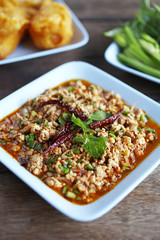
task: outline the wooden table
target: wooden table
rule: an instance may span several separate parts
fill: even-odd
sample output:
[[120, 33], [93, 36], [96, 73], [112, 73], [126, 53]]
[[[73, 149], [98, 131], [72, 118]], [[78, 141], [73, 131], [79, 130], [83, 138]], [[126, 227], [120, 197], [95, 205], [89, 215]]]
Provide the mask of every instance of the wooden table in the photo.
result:
[[[86, 240], [99, 239], [107, 239], [112, 240], [117, 239], [156, 240], [160, 239], [160, 183], [159, 179], [160, 173], [160, 166], [130, 194], [120, 203], [106, 215], [95, 221], [87, 223], [81, 223], [71, 220], [60, 213], [46, 202], [1, 164], [0, 165], [0, 240], [7, 240], [14, 239], [18, 240], [43, 239], [47, 240], [51, 239], [58, 240], [82, 239]], [[104, 51], [111, 41], [103, 36], [103, 32], [118, 26], [123, 22], [133, 17], [134, 13], [138, 8], [140, 0], [125, 0], [121, 1], [115, 0], [94, 0], [90, 1], [82, 0], [78, 1], [72, 0], [66, 0], [67, 4], [72, 8], [87, 29], [91, 39], [87, 45], [79, 49], [54, 55], [16, 63], [0, 66], [0, 99], [4, 97], [38, 77], [59, 65], [72, 60], [79, 60], [88, 62], [100, 68], [114, 76], [160, 103], [160, 85], [119, 70], [107, 63], [104, 59]]]

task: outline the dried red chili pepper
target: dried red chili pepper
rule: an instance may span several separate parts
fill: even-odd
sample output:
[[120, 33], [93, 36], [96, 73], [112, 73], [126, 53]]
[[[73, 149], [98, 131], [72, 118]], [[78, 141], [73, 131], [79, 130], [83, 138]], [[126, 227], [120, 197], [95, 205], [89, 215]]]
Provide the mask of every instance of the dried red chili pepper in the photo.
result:
[[123, 106], [115, 115], [108, 117], [110, 118], [103, 119], [105, 120], [95, 122], [90, 124], [89, 127], [92, 129], [98, 128], [103, 126], [111, 124], [119, 118], [123, 110]]
[[73, 124], [70, 120], [66, 122], [59, 132], [54, 138], [52, 141], [52, 144], [61, 136], [66, 133], [69, 132]]
[[56, 99], [52, 99], [54, 100], [49, 100], [45, 102], [42, 102], [36, 110], [36, 112], [40, 111], [43, 106], [51, 104], [57, 104], [62, 107], [69, 111], [70, 113], [74, 113], [76, 117], [78, 117], [82, 119], [83, 120], [84, 120], [88, 117], [86, 115], [82, 113], [68, 105], [64, 103], [60, 100]]
[[51, 151], [52, 150], [53, 150], [57, 147], [58, 147], [62, 144], [71, 139], [75, 134], [76, 133], [81, 131], [81, 128], [77, 128], [77, 129], [64, 134], [59, 137], [45, 152], [42, 153], [45, 154]]

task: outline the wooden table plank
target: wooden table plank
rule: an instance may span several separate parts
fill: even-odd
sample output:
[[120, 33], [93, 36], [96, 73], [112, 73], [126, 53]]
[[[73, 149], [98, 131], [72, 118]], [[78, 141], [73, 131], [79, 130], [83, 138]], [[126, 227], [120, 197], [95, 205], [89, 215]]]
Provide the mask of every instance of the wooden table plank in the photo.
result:
[[[40, 239], [69, 240], [75, 239], [94, 240], [107, 239], [112, 240], [117, 239], [122, 240], [126, 239], [147, 240], [160, 240], [160, 185], [159, 181], [160, 171], [160, 166], [129, 195], [113, 209], [108, 213], [96, 221], [85, 223], [76, 222], [64, 216], [42, 199], [5, 167], [0, 163], [0, 240], [21, 240]], [[107, 63], [104, 58], [104, 51], [111, 41], [103, 36], [103, 32], [118, 26], [123, 21], [132, 17], [137, 9], [140, 1], [136, 0], [132, 1], [128, 0], [119, 1], [115, 0], [93, 0], [89, 1], [83, 0], [79, 1], [71, 0], [67, 0], [68, 5], [74, 10], [89, 32], [90, 40], [87, 45], [79, 49], [68, 52], [21, 62], [0, 66], [0, 100], [4, 97], [38, 77], [59, 65], [69, 61], [78, 60], [85, 61], [99, 67], [150, 97], [160, 103], [160, 85], [119, 70]]]

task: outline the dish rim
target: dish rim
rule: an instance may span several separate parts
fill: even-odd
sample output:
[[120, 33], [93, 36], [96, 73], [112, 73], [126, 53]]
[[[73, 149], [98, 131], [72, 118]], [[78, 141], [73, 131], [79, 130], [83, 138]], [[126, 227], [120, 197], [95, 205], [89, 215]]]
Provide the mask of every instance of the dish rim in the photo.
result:
[[[32, 189], [54, 207], [67, 216], [77, 221], [86, 222], [94, 220], [108, 212], [127, 195], [147, 176], [160, 164], [160, 145], [134, 170], [111, 191], [91, 204], [85, 205], [77, 205], [70, 202], [51, 189], [40, 180], [23, 167], [2, 148], [0, 147], [1, 162]], [[88, 63], [77, 61], [65, 63], [29, 83], [11, 94], [0, 101], [0, 108], [3, 110], [0, 114], [0, 119], [1, 119], [21, 106], [27, 101], [28, 97], [32, 98], [45, 91], [45, 89], [56, 86], [70, 79], [79, 78], [95, 83], [100, 86], [105, 85], [104, 89], [109, 90], [114, 86], [114, 91], [123, 93], [130, 92], [129, 97], [144, 99], [145, 104], [148, 103], [146, 106], [147, 114], [150, 109], [149, 104], [153, 105], [150, 112], [155, 111], [155, 119], [160, 124], [159, 116], [160, 112], [159, 104], [126, 84], [107, 73]], [[120, 93], [122, 98], [125, 100], [123, 94]], [[54, 77], [58, 80], [54, 83]], [[12, 101], [12, 105], [8, 105]], [[9, 109], [5, 109], [7, 105]], [[8, 162], [4, 160], [8, 158]], [[38, 83], [38, 89], [36, 87]]]
[[129, 67], [119, 62], [117, 58], [118, 54], [120, 51], [120, 49], [116, 42], [112, 42], [106, 49], [104, 53], [104, 57], [106, 61], [110, 63], [112, 65], [120, 69], [133, 74], [146, 79], [150, 81], [156, 82], [156, 83], [160, 84], [160, 79], [157, 78], [145, 73], [139, 71]]
[[[81, 39], [78, 41], [74, 43], [69, 43], [66, 45], [56, 48], [47, 50], [43, 50], [39, 49], [34, 46], [35, 50], [36, 49], [38, 50], [32, 53], [28, 53], [25, 55], [14, 57], [10, 56], [15, 53], [16, 53], [16, 48], [7, 58], [0, 60], [0, 66], [3, 65], [17, 62], [22, 61], [28, 60], [40, 57], [57, 54], [59, 53], [68, 51], [76, 49], [81, 47], [87, 44], [89, 40], [89, 35], [85, 27], [84, 26], [73, 11], [71, 9], [63, 0], [55, 0], [58, 2], [67, 6], [72, 18], [74, 28], [79, 31], [81, 35]], [[18, 47], [23, 46], [23, 42], [17, 46], [17, 48], [18, 50]], [[28, 41], [32, 41], [30, 40], [25, 40]], [[24, 48], [27, 49], [27, 47]]]

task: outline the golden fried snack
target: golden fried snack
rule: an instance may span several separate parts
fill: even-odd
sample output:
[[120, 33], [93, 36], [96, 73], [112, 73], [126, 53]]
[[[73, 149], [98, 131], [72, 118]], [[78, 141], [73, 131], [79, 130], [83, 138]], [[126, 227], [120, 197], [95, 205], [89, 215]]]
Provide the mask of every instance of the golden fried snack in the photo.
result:
[[31, 21], [32, 17], [34, 16], [41, 5], [42, 1], [43, 0], [25, 0], [21, 2], [20, 3], [21, 9], [22, 7], [25, 12], [25, 15], [27, 18], [28, 19]]
[[2, 0], [0, 6], [0, 59], [3, 59], [7, 57], [14, 50], [21, 40], [26, 30], [29, 26], [29, 20], [27, 19], [25, 11], [23, 11], [19, 5], [18, 1], [8, 0], [2, 1], [4, 0]]
[[39, 9], [31, 21], [30, 27], [29, 30], [30, 35], [33, 41], [38, 48], [46, 49], [50, 49], [64, 45], [69, 42], [73, 35], [72, 19], [67, 9], [67, 7], [60, 4], [51, 0], [46, 0], [44, 1], [43, 1]]

